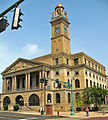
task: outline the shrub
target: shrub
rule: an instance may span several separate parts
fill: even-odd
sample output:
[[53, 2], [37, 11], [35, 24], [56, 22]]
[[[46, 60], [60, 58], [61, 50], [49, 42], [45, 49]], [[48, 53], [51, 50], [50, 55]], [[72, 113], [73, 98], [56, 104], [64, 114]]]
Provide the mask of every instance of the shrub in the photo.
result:
[[13, 110], [16, 111], [20, 110], [19, 109], [19, 105], [17, 104], [13, 106]]
[[8, 105], [6, 104], [2, 107], [4, 107], [4, 110], [8, 110]]

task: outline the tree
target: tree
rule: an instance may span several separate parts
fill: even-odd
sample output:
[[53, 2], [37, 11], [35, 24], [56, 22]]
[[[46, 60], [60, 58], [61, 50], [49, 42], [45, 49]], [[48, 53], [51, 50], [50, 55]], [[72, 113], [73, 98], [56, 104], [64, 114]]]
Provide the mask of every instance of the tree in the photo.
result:
[[78, 108], [79, 107], [82, 105], [83, 105], [83, 101], [81, 99], [81, 95], [82, 97], [81, 93], [79, 93], [75, 101], [75, 102]]
[[93, 104], [95, 104], [93, 105], [97, 107], [98, 104], [102, 104], [102, 101], [101, 100], [103, 96], [105, 98], [106, 95], [108, 95], [108, 91], [104, 89], [100, 88], [96, 88], [96, 86], [95, 86], [91, 88], [85, 88], [83, 92], [84, 98], [85, 96], [84, 103], [88, 105]]

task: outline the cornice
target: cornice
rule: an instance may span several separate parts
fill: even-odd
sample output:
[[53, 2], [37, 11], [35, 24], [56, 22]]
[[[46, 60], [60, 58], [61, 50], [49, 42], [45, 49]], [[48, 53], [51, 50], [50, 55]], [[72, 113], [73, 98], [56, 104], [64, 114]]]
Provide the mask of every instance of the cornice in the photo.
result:
[[50, 23], [53, 24], [54, 24], [65, 21], [67, 24], [68, 25], [71, 23], [67, 20], [69, 19], [67, 19], [62, 15], [57, 17], [56, 17], [51, 20]]
[[70, 42], [70, 40], [66, 35], [62, 34], [61, 35], [57, 35], [57, 36], [51, 38], [51, 40], [55, 39], [59, 37], [64, 37], [68, 39]]
[[105, 68], [105, 66], [100, 63], [92, 58], [92, 57], [89, 56], [83, 52], [78, 52], [80, 53], [71, 54], [72, 57], [77, 57], [75, 56], [79, 57], [83, 56], [90, 60], [91, 62], [95, 63], [100, 66]]
[[59, 56], [62, 56], [69, 57], [70, 59], [71, 55], [72, 54], [66, 54], [68, 53], [60, 52], [62, 53], [52, 54], [52, 57], [53, 59]]

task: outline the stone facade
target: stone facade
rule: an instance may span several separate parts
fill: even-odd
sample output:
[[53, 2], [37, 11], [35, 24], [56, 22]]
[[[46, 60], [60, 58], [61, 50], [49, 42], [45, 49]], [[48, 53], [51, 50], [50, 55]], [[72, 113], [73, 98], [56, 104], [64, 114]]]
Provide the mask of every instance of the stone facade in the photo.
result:
[[[71, 107], [71, 89], [63, 87], [65, 86], [64, 82], [66, 82], [70, 83], [73, 78], [74, 75], [75, 77], [75, 81], [74, 79], [72, 83], [73, 87], [73, 92], [74, 102], [77, 94], [82, 91], [86, 87], [91, 87], [95, 85], [98, 87], [102, 87], [104, 89], [108, 88], [107, 87], [106, 76], [106, 68], [101, 64], [95, 60], [84, 53], [82, 52], [74, 54], [71, 54], [70, 46], [69, 31], [69, 24], [70, 24], [67, 18], [67, 14], [66, 10], [64, 13], [64, 7], [60, 4], [58, 4], [55, 9], [55, 10], [52, 15], [52, 18], [50, 22], [52, 26], [51, 50], [51, 54], [50, 54], [29, 60], [20, 58], [18, 59], [11, 65], [2, 72], [3, 83], [2, 88], [2, 93], [0, 96], [0, 106], [2, 110], [3, 108], [3, 104], [8, 104], [9, 106], [13, 106], [14, 104], [18, 104], [23, 107], [24, 106], [33, 110], [39, 111], [39, 108], [42, 107], [44, 111], [46, 105], [50, 103], [53, 107], [53, 110], [58, 111], [70, 111]], [[48, 83], [45, 87], [45, 79], [42, 83], [42, 81], [44, 77], [47, 81], [48, 79]], [[76, 107], [74, 104], [74, 108]]]

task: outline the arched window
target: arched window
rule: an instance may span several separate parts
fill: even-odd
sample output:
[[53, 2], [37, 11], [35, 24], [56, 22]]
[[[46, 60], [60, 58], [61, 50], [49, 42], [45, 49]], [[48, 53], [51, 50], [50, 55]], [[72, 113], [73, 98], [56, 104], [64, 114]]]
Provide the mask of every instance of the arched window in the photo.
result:
[[79, 92], [77, 92], [76, 95], [76, 100], [78, 98]]
[[60, 103], [60, 94], [58, 93], [56, 93], [56, 103]]
[[40, 102], [39, 103], [39, 98], [36, 94], [32, 94], [29, 98], [29, 106], [39, 106]]
[[97, 83], [97, 89], [99, 87], [99, 83]]
[[86, 79], [86, 87], [88, 87], [88, 79]]
[[80, 88], [80, 82], [77, 78], [75, 81], [75, 88]]
[[70, 103], [70, 93], [68, 93], [68, 103]]
[[11, 104], [10, 98], [7, 96], [3, 99], [3, 105], [7, 105], [6, 104], [8, 105]]
[[19, 94], [16, 98], [16, 104], [19, 104], [20, 106], [24, 106], [24, 100], [22, 96], [20, 95]]
[[47, 97], [47, 102], [50, 103], [51, 103], [51, 94], [48, 94]]

